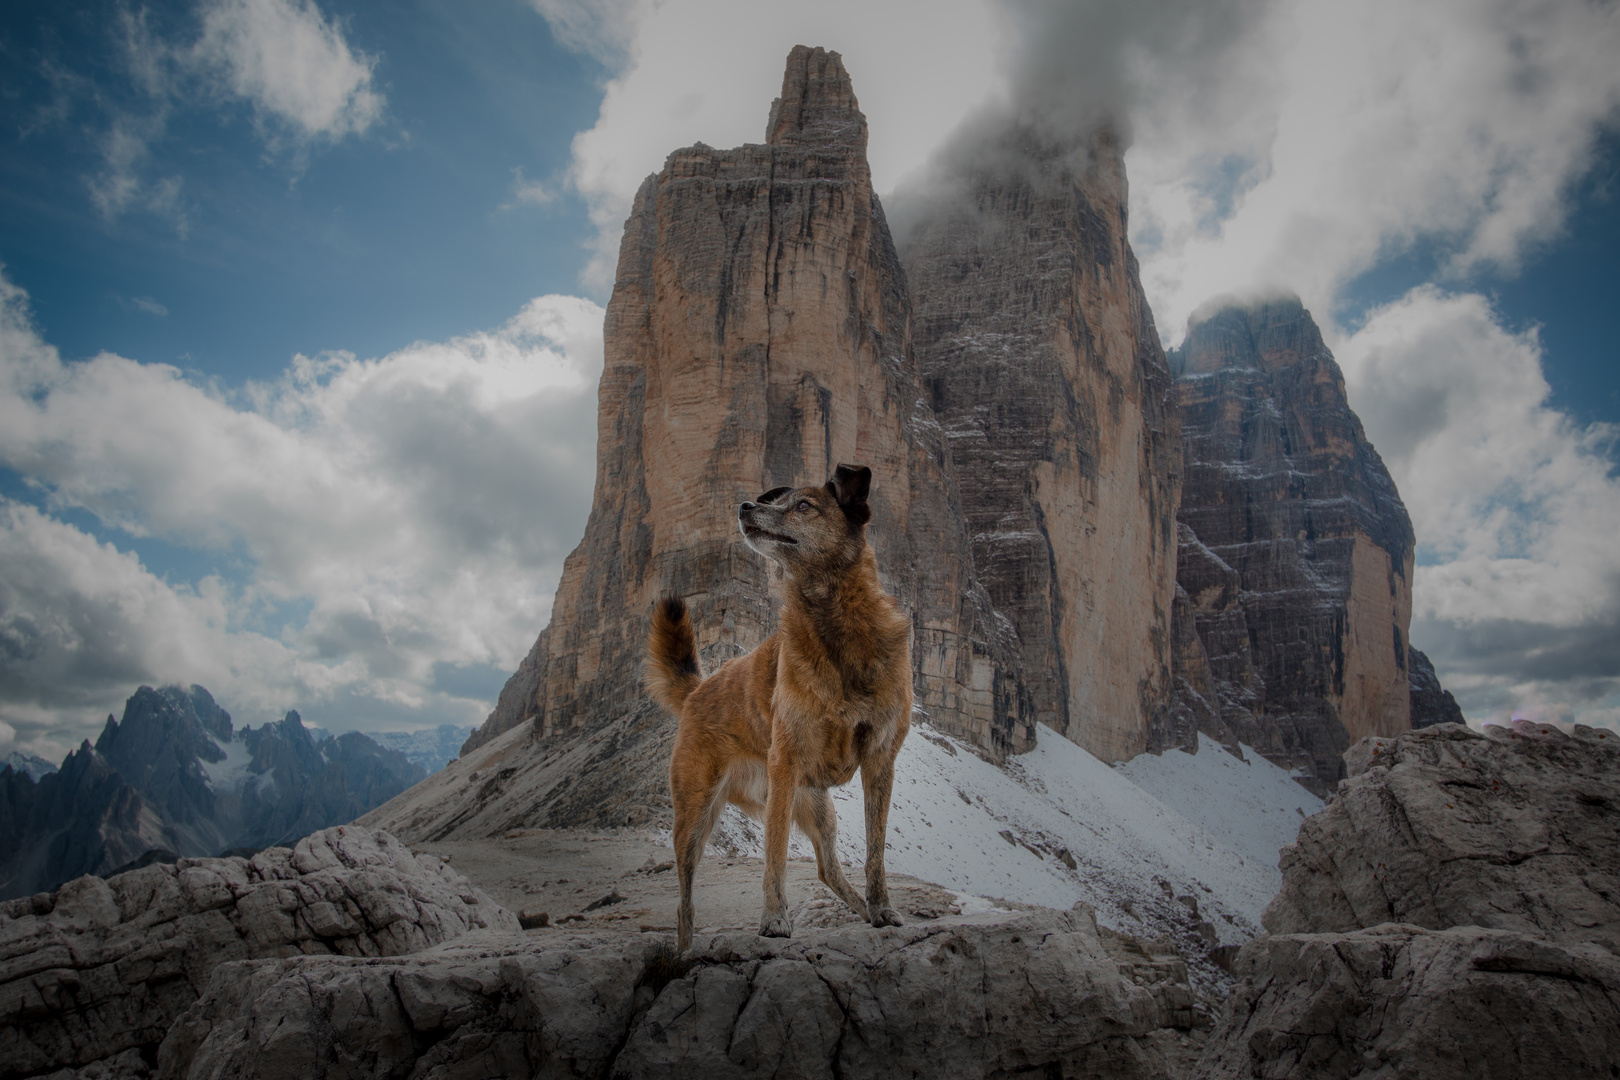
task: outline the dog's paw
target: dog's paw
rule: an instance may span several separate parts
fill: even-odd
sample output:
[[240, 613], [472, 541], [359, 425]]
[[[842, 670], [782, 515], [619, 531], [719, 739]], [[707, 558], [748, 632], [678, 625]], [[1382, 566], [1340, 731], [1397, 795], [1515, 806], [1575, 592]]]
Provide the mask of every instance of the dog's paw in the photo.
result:
[[899, 913], [890, 907], [885, 906], [875, 910], [870, 920], [873, 927], [893, 926], [898, 927], [903, 926], [904, 922]]
[[762, 919], [758, 935], [766, 937], [788, 938], [792, 937], [792, 928], [789, 918], [784, 914], [772, 916], [768, 915]]

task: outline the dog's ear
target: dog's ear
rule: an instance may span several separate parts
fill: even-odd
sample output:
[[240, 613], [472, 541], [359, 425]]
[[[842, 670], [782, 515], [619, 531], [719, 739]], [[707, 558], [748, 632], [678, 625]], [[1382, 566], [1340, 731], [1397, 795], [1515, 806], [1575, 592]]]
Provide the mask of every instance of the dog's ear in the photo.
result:
[[764, 504], [771, 503], [792, 489], [784, 486], [771, 489], [758, 496], [756, 502]]
[[871, 513], [868, 502], [872, 474], [870, 468], [863, 466], [853, 466], [840, 463], [826, 486], [836, 499], [852, 527], [861, 526], [870, 520]]

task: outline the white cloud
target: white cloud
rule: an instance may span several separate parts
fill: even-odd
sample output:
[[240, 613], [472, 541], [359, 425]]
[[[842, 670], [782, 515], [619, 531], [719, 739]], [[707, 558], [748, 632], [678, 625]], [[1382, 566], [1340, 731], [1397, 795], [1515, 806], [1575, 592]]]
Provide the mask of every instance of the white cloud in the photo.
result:
[[84, 180], [93, 204], [109, 222], [132, 210], [144, 210], [172, 221], [182, 239], [189, 231], [180, 175], [152, 177], [152, 146], [165, 137], [171, 117], [189, 107], [245, 100], [254, 112], [257, 132], [272, 150], [290, 146], [300, 169], [312, 142], [363, 134], [381, 119], [386, 101], [372, 80], [376, 59], [351, 48], [339, 23], [324, 16], [313, 0], [206, 0], [200, 5], [198, 37], [188, 45], [170, 41], [150, 29], [146, 8], [118, 12], [127, 77], [142, 96], [132, 103], [97, 89], [85, 77], [48, 70], [60, 98], [52, 107], [52, 116], [66, 116], [68, 95], [80, 95], [107, 111], [106, 128], [97, 135], [101, 165]]
[[511, 200], [501, 205], [503, 210], [509, 210], [519, 205], [545, 206], [554, 202], [559, 193], [553, 185], [528, 178], [524, 174], [522, 168], [513, 168], [513, 181], [511, 187]]
[[[1007, 35], [988, 0], [939, 0], [923, 18], [914, 4], [898, 0], [828, 0], [815, 4], [770, 4], [747, 0], [667, 0], [657, 5], [633, 6], [611, 26], [625, 45], [622, 72], [607, 85], [597, 124], [574, 138], [571, 182], [586, 199], [598, 236], [584, 282], [600, 294], [611, 288], [623, 223], [636, 190], [645, 176], [659, 170], [669, 152], [700, 141], [723, 147], [762, 141], [770, 102], [779, 93], [786, 54], [797, 43], [841, 52], [871, 131], [870, 159], [876, 187], [888, 191], [906, 172], [920, 167], [963, 117], [1003, 84], [994, 56]], [[557, 33], [556, 3], [538, 3]]]
[[1353, 404], [1405, 497], [1424, 556], [1415, 574], [1413, 640], [1449, 668], [1448, 683], [1476, 720], [1518, 709], [1551, 716], [1620, 720], [1620, 697], [1608, 707], [1595, 704], [1620, 692], [1620, 492], [1610, 455], [1620, 431], [1609, 425], [1580, 426], [1549, 405], [1538, 334], [1506, 332], [1484, 297], [1425, 286], [1370, 314], [1365, 326], [1336, 349]]
[[302, 138], [337, 138], [366, 131], [381, 115], [385, 99], [372, 83], [373, 57], [352, 50], [336, 20], [328, 20], [310, 0], [210, 0], [203, 13], [201, 36], [191, 50], [190, 61], [217, 74], [228, 91], [251, 103], [260, 118], [284, 125]]
[[[45, 691], [71, 668], [106, 672], [103, 678], [70, 680], [84, 693], [124, 697], [137, 682], [178, 678], [201, 682], [247, 716], [294, 706], [356, 722], [437, 708], [442, 719], [477, 720], [488, 703], [450, 700], [433, 688], [443, 667], [513, 669], [545, 622], [562, 559], [581, 535], [594, 477], [595, 389], [601, 366], [601, 309], [585, 299], [538, 297], [499, 329], [406, 348], [375, 361], [343, 355], [296, 357], [283, 379], [229, 393], [191, 383], [175, 368], [107, 355], [68, 365], [32, 328], [21, 291], [0, 277], [0, 461], [48, 493], [47, 511], [81, 508], [117, 529], [194, 549], [245, 554], [249, 569], [242, 580], [170, 585], [56, 517], [16, 505], [7, 510], [11, 558], [35, 560], [16, 580], [39, 582], [36, 590], [12, 590], [0, 619], [43, 627], [59, 612], [117, 610], [122, 620], [85, 617], [106, 634], [18, 632], [3, 700], [12, 725], [19, 710], [67, 708]], [[89, 570], [71, 573], [51, 561], [53, 544]]]
[[625, 62], [634, 42], [637, 23], [650, 5], [650, 0], [529, 0], [530, 6], [546, 20], [555, 40], [566, 48], [593, 57], [603, 64], [616, 68]]
[[1279, 285], [1298, 292], [1321, 318], [1332, 317], [1344, 284], [1382, 259], [1422, 240], [1442, 247], [1455, 274], [1488, 266], [1512, 271], [1527, 250], [1561, 230], [1568, 185], [1586, 169], [1595, 137], [1620, 106], [1620, 7], [1530, 0], [1441, 0], [1417, 5], [1390, 0], [1345, 5], [1331, 0], [1302, 0], [1273, 6], [1252, 32], [1234, 41], [1209, 98], [1222, 103], [1222, 114], [1203, 124], [1183, 99], [1141, 92], [1135, 122], [1137, 141], [1126, 158], [1132, 183], [1133, 234], [1160, 330], [1178, 339], [1188, 314], [1209, 295]]

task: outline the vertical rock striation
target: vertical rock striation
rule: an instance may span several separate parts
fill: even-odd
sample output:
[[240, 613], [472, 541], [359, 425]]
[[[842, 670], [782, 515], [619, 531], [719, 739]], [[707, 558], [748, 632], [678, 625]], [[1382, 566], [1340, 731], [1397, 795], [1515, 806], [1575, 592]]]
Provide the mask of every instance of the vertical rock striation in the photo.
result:
[[1248, 743], [1282, 766], [1307, 770], [1323, 792], [1343, 775], [1342, 752], [1364, 735], [1395, 735], [1410, 728], [1408, 632], [1414, 539], [1411, 524], [1390, 476], [1347, 403], [1343, 379], [1316, 326], [1297, 298], [1229, 307], [1190, 324], [1185, 344], [1171, 356], [1185, 457], [1178, 577], [1204, 658], [1201, 671], [1194, 656], [1178, 689], [1185, 713], [1202, 713], [1216, 737]]
[[1118, 145], [1106, 131], [1079, 149], [1053, 147], [1029, 130], [1014, 127], [957, 171], [903, 240], [915, 312], [914, 339], [933, 407], [948, 435], [979, 573], [997, 610], [1011, 621], [1036, 717], [1108, 762], [1169, 745], [1171, 628], [1176, 558], [1175, 516], [1181, 468], [1178, 423], [1170, 398], [1170, 376], [1127, 240], [1125, 175]]
[[[615, 288], [606, 315], [596, 490], [584, 540], [566, 561], [549, 626], [468, 749], [527, 719], [547, 738], [610, 730], [630, 743], [667, 739], [673, 728], [641, 693], [641, 665], [648, 613], [657, 594], [673, 591], [692, 606], [702, 659], [709, 668], [756, 645], [774, 628], [771, 579], [764, 561], [738, 541], [736, 504], [774, 486], [823, 482], [841, 460], [872, 467], [874, 517], [869, 532], [887, 588], [913, 613], [918, 704], [934, 725], [1000, 753], [1029, 746], [1033, 734], [1022, 712], [1016, 655], [999, 636], [989, 599], [973, 577], [972, 553], [943, 432], [927, 401], [910, 337], [911, 312], [905, 282], [866, 163], [867, 127], [838, 54], [800, 46], [790, 54], [781, 97], [771, 108], [764, 144], [719, 151], [701, 144], [671, 153], [663, 170], [643, 183], [625, 228]], [[645, 788], [641, 806], [666, 804], [660, 768], [625, 781]]]

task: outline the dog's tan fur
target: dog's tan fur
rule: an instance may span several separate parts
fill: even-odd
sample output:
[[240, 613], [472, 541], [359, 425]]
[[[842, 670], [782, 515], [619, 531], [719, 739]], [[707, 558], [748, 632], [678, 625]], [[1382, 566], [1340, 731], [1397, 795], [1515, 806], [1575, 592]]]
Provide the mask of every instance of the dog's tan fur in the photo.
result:
[[[649, 641], [648, 688], [680, 720], [671, 762], [675, 852], [680, 896], [677, 920], [679, 948], [689, 948], [693, 927], [692, 884], [708, 836], [727, 801], [766, 823], [763, 936], [791, 935], [783, 883], [790, 823], [797, 823], [814, 846], [820, 879], [873, 926], [902, 925], [889, 900], [883, 858], [895, 756], [908, 730], [912, 702], [909, 621], [879, 584], [875, 557], [865, 538], [871, 470], [842, 465], [824, 487], [778, 488], [739, 506], [739, 527], [749, 545], [784, 566], [788, 584], [779, 630], [746, 656], [731, 660], [705, 680], [700, 674], [691, 620], [679, 598], [662, 599], [655, 612]], [[865, 900], [852, 888], [837, 859], [835, 813], [827, 788], [847, 782], [859, 767], [863, 786], [867, 843]]]

